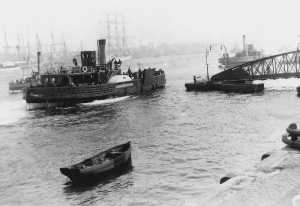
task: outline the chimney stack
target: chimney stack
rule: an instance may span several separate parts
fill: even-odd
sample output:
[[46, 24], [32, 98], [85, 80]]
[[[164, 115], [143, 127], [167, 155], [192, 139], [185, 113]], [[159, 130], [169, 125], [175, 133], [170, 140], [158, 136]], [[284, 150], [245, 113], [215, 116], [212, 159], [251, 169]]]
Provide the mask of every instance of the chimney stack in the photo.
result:
[[41, 53], [39, 50], [37, 53], [37, 62], [38, 70], [38, 74], [40, 74], [40, 59]]
[[106, 64], [105, 48], [106, 41], [105, 39], [101, 39], [97, 41], [98, 51], [98, 64], [100, 65], [102, 65]]
[[248, 48], [246, 47], [248, 47], [246, 43], [246, 35], [243, 35], [243, 51], [246, 56], [248, 56]]

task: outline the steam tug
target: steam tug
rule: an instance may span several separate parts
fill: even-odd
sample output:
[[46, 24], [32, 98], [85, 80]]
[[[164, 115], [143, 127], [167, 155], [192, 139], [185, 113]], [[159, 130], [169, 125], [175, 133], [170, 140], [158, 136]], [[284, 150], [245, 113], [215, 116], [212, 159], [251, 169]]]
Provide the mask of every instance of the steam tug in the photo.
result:
[[[106, 39], [97, 40], [98, 51], [97, 60], [96, 59], [96, 51], [81, 51], [81, 66], [77, 64], [77, 59], [73, 58], [73, 66], [66, 68], [61, 67], [59, 72], [53, 73], [46, 73], [39, 75], [39, 79], [38, 83], [27, 85], [23, 92], [23, 97], [27, 103], [48, 106], [67, 106], [79, 103], [84, 103], [102, 99], [132, 95], [136, 95], [155, 90], [160, 88], [164, 88], [166, 81], [164, 71], [160, 69], [150, 68], [142, 70], [140, 69], [136, 72], [131, 72], [130, 67], [127, 73], [121, 73], [121, 60], [112, 59], [106, 63], [105, 50]], [[40, 53], [38, 53], [38, 72], [40, 72], [39, 60], [40, 58]]]

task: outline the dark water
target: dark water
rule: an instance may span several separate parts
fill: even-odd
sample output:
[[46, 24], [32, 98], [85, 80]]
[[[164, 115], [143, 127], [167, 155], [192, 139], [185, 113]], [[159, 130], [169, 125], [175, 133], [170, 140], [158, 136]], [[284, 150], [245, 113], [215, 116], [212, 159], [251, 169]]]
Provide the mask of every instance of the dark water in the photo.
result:
[[[200, 73], [203, 66], [202, 56], [173, 56], [138, 60], [145, 65], [152, 63], [158, 66], [164, 66], [167, 76], [167, 87], [150, 95], [97, 102], [72, 108], [28, 111], [20, 94], [8, 95], [7, 82], [21, 75], [21, 71], [0, 71], [0, 78], [0, 201], [0, 205], [169, 205], [182, 205], [204, 197], [219, 186], [219, 178], [228, 171], [239, 172], [253, 166], [264, 152], [281, 147], [280, 137], [288, 123], [299, 120], [300, 112], [300, 99], [297, 98], [295, 88], [300, 83], [298, 79], [282, 80], [270, 80], [265, 82], [267, 88], [263, 94], [248, 95], [226, 94], [217, 92], [207, 93], [186, 93], [183, 85], [195, 73]], [[60, 174], [59, 168], [79, 161], [104, 149], [129, 140], [133, 143], [133, 170], [104, 182], [100, 182], [84, 187], [73, 187], [68, 183], [68, 179]], [[213, 70], [218, 70], [214, 65]]]

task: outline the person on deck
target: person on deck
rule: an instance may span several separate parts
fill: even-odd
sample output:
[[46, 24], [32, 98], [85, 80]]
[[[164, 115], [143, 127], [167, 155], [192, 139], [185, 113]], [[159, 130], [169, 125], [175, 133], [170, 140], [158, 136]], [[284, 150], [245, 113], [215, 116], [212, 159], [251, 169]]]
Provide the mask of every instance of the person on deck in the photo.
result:
[[130, 78], [132, 75], [132, 71], [131, 73], [130, 65], [127, 72], [129, 76]]

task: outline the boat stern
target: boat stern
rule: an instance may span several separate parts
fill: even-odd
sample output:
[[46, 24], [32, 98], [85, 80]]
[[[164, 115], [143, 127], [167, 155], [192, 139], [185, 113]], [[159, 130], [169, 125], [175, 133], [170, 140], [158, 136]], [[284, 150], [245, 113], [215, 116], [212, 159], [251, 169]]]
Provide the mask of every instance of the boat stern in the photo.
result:
[[67, 167], [65, 168], [60, 168], [60, 172], [64, 175], [71, 179], [73, 181], [77, 179], [75, 178], [78, 178], [80, 174], [80, 172], [78, 168], [71, 168]]

